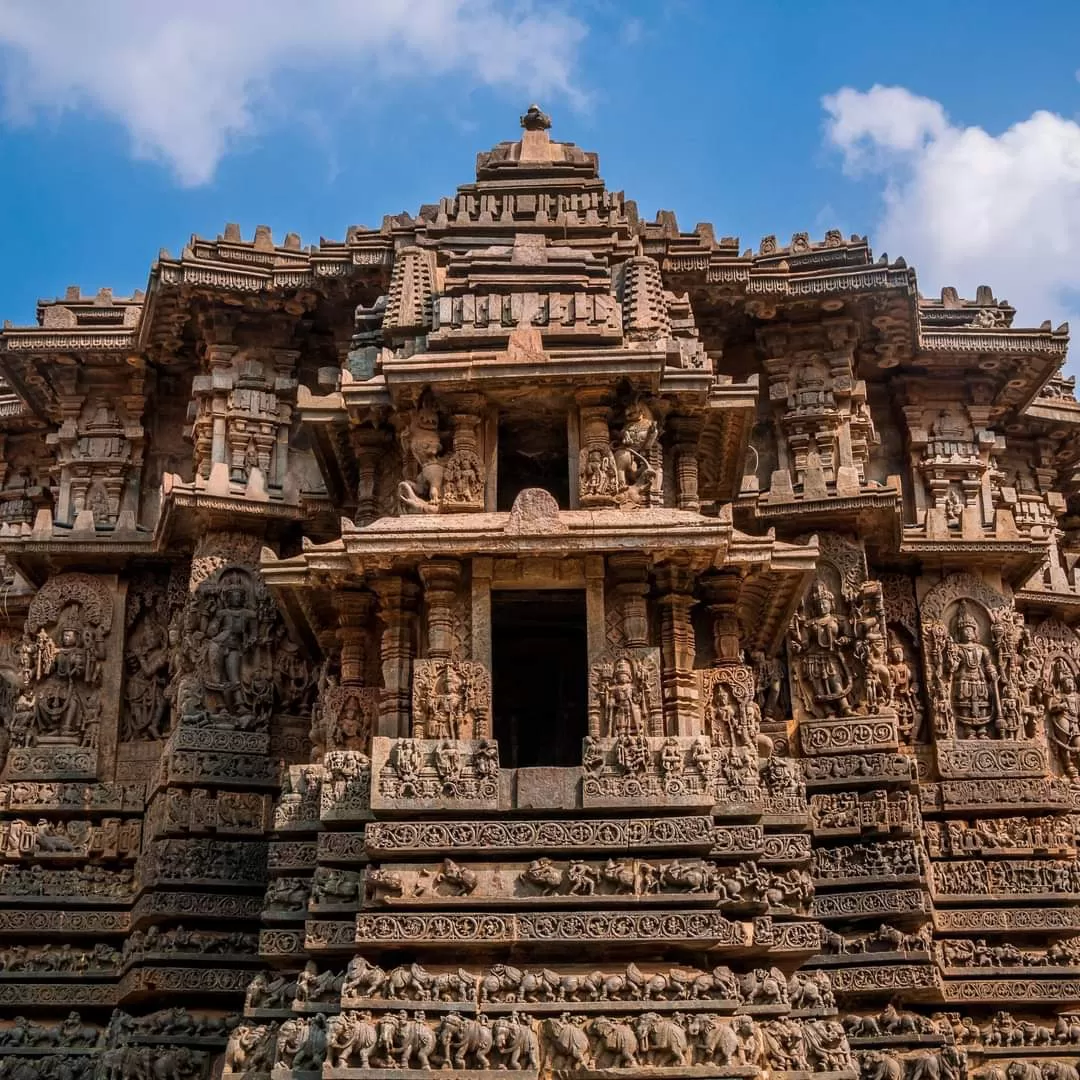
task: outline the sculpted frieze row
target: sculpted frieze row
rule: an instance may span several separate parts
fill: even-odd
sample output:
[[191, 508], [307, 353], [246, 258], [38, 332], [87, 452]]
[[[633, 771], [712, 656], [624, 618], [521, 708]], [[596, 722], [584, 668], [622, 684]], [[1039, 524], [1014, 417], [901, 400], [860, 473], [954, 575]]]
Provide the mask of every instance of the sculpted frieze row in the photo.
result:
[[407, 855], [446, 850], [508, 853], [530, 849], [582, 851], [613, 849], [662, 849], [670, 847], [708, 849], [713, 842], [711, 818], [703, 815], [652, 818], [560, 820], [417, 822], [371, 822], [364, 831], [366, 848], [374, 855]]
[[0, 821], [0, 853], [7, 859], [73, 861], [93, 858], [133, 860], [140, 851], [142, 823], [134, 819], [105, 818], [97, 822], [76, 819], [58, 821], [41, 818], [35, 821], [18, 818]]
[[251, 1075], [243, 1071], [273, 1063], [277, 1069], [317, 1071], [323, 1068], [371, 1071], [432, 1070], [507, 1071], [516, 1076], [534, 1075], [543, 1068], [571, 1075], [586, 1075], [597, 1070], [711, 1067], [800, 1071], [855, 1076], [855, 1063], [843, 1028], [836, 1020], [755, 1020], [750, 1017], [724, 1019], [707, 1012], [689, 1018], [667, 1017], [654, 1013], [615, 1017], [578, 1015], [570, 1011], [540, 1021], [522, 1010], [494, 1019], [465, 1017], [453, 1012], [429, 1019], [422, 1010], [414, 1013], [344, 1012], [327, 1020], [323, 1015], [285, 1020], [280, 1025], [246, 1024], [235, 1030], [226, 1053], [226, 1076]]
[[[606, 861], [571, 860], [563, 863], [544, 855], [526, 864], [471, 864], [467, 867], [447, 858], [439, 867], [397, 865], [392, 868], [369, 868], [365, 873], [365, 902], [390, 906], [439, 904], [467, 899], [469, 904], [481, 906], [495, 902], [543, 906], [546, 901], [558, 902], [572, 898], [576, 904], [587, 905], [619, 897], [635, 897], [640, 902], [666, 903], [674, 894], [691, 899], [709, 899], [718, 906], [761, 905], [788, 910], [804, 910], [814, 890], [808, 872], [797, 869], [770, 873], [749, 860], [732, 867], [705, 860], [679, 859], [665, 862], [611, 857]], [[328, 869], [320, 867], [315, 878]]]

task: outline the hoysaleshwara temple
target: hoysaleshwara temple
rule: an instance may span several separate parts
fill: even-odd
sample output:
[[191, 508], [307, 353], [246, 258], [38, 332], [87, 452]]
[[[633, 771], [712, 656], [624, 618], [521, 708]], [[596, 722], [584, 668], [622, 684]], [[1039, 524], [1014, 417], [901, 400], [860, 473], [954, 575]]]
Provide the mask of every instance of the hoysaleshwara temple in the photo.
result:
[[477, 155], [475, 178], [437, 201], [314, 245], [232, 226], [154, 261], [145, 291], [40, 300], [34, 326], [3, 325], [0, 344], [0, 1079], [16, 1080], [417, 1080], [438, 1070], [469, 1080], [742, 1078], [746, 1080], [1079, 1080], [1080, 1015], [1080, 406], [1064, 367], [1068, 327], [1024, 326], [990, 288], [921, 296], [914, 269], [836, 231], [743, 247], [705, 222], [686, 233], [668, 211], [649, 221], [600, 178], [597, 155], [551, 137], [551, 119], [532, 105], [516, 138]]

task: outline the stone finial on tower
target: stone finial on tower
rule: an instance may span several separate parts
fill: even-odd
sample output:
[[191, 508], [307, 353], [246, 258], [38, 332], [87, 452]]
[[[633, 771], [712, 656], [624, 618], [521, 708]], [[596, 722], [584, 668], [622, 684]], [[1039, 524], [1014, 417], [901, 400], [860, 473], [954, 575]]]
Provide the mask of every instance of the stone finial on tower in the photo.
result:
[[536, 103], [529, 105], [527, 112], [520, 117], [520, 124], [527, 131], [549, 130], [551, 126], [551, 119]]

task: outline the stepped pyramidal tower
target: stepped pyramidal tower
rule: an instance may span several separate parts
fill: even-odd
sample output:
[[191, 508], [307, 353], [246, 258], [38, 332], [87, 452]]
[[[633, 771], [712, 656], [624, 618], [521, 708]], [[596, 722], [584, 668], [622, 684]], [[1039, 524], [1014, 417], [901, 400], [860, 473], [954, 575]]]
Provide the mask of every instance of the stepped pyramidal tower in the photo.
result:
[[470, 1080], [741, 1078], [759, 1080], [1077, 1080], [1080, 1063], [1080, 408], [1063, 374], [1068, 328], [1023, 328], [990, 289], [923, 299], [913, 269], [835, 231], [747, 249], [703, 223], [684, 233], [669, 212], [648, 223], [599, 177], [597, 156], [551, 137], [549, 117], [530, 106], [519, 138], [477, 155], [476, 178], [447, 198], [313, 246], [233, 227], [154, 262], [145, 293], [41, 300], [35, 326], [3, 326], [0, 345], [0, 1079], [11, 1080], [415, 1080], [437, 1069]]

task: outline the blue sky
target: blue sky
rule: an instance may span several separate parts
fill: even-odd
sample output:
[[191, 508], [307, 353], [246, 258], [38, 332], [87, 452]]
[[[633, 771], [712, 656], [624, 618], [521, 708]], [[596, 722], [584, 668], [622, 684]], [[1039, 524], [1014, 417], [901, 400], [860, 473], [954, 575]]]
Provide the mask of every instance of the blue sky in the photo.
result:
[[36, 297], [59, 295], [67, 284], [141, 288], [160, 246], [177, 253], [192, 233], [215, 235], [234, 220], [248, 237], [258, 222], [313, 242], [438, 198], [472, 177], [476, 151], [517, 135], [517, 116], [534, 99], [555, 119], [552, 135], [598, 151], [606, 182], [635, 198], [645, 217], [672, 208], [686, 231], [702, 219], [751, 246], [767, 233], [868, 232], [875, 247], [915, 263], [926, 294], [950, 282], [969, 294], [983, 280], [1018, 305], [1024, 324], [1080, 313], [1080, 4], [910, 3], [577, 0], [576, 4], [450, 0], [195, 0], [166, 7], [127, 0], [0, 0], [0, 316], [29, 323]]

